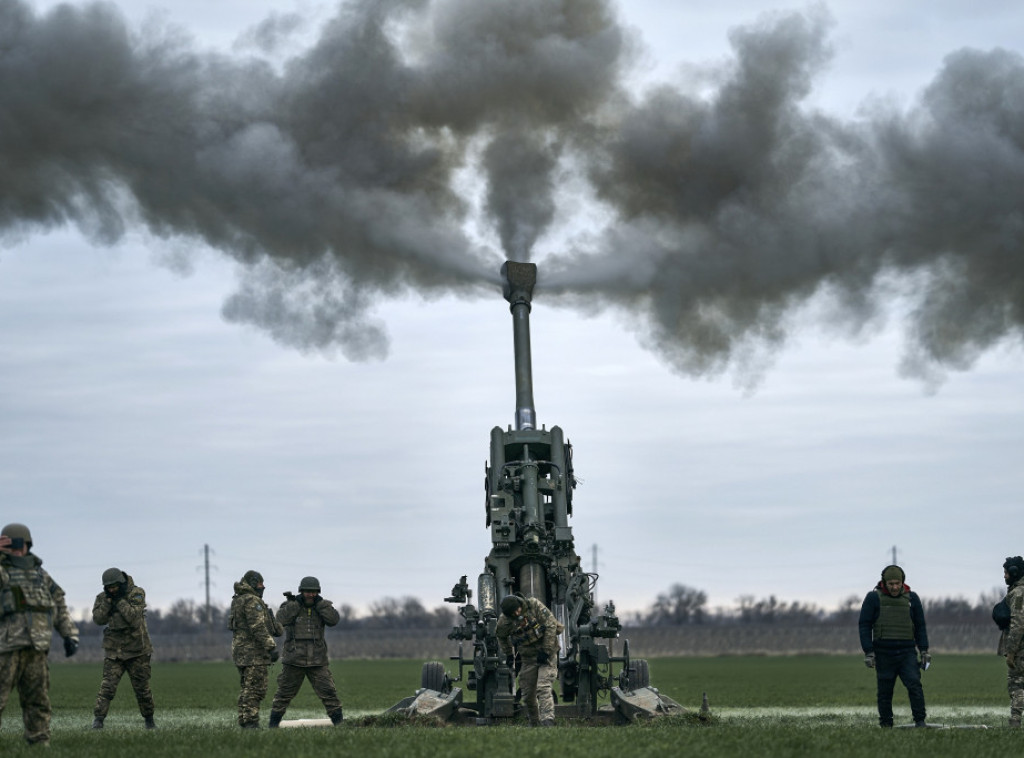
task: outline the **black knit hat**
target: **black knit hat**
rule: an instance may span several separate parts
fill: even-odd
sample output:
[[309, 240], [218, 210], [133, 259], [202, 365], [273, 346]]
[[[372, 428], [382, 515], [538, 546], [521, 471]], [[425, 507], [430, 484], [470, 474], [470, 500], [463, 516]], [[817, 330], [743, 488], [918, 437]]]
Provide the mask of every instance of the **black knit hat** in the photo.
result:
[[1008, 574], [1007, 585], [1011, 585], [1020, 579], [1024, 574], [1024, 557], [1020, 556], [1016, 556], [1007, 558], [1003, 565], [1004, 569]]
[[881, 575], [883, 582], [898, 579], [902, 582], [905, 582], [905, 573], [900, 566], [894, 564], [888, 566], [883, 570]]
[[250, 570], [244, 575], [242, 581], [253, 589], [256, 590], [260, 584], [264, 581], [262, 576], [258, 571]]
[[517, 609], [521, 608], [523, 605], [523, 600], [519, 597], [515, 595], [509, 595], [502, 599], [500, 606], [503, 614], [508, 617], [513, 617]]

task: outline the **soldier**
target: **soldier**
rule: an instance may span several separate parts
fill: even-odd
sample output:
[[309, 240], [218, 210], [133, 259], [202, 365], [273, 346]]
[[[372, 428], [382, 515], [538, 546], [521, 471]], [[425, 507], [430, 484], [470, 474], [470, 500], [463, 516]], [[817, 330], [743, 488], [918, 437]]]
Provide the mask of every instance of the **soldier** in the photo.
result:
[[552, 684], [557, 675], [558, 635], [560, 625], [548, 608], [535, 598], [526, 598], [519, 595], [508, 595], [501, 602], [502, 614], [496, 626], [496, 633], [508, 667], [513, 668], [516, 652], [520, 659], [519, 686], [531, 725], [554, 726], [554, 703]]
[[[891, 565], [883, 569], [881, 582], [864, 598], [859, 618], [859, 634], [867, 668], [875, 668], [877, 679], [877, 703], [880, 727], [893, 727], [892, 701], [896, 678], [900, 678], [908, 692], [915, 726], [926, 727], [926, 708], [920, 672], [930, 666], [931, 659], [923, 609], [920, 599], [905, 583], [905, 573], [899, 566]], [[915, 646], [921, 655], [919, 663]]]
[[4, 526], [0, 532], [0, 717], [13, 687], [18, 688], [24, 726], [24, 738], [30, 744], [49, 745], [51, 709], [48, 691], [49, 682], [48, 655], [53, 629], [62, 635], [66, 657], [74, 656], [79, 644], [78, 630], [67, 610], [63, 591], [41, 567], [43, 561], [31, 552], [33, 541], [29, 530], [25, 525], [13, 523]]
[[1024, 556], [1007, 557], [1003, 565], [1004, 577], [1008, 590], [1006, 598], [1003, 602], [1008, 608], [1008, 617], [1004, 626], [1000, 624], [1002, 631], [999, 644], [999, 652], [1005, 655], [1008, 671], [1007, 687], [1010, 698], [1010, 708], [1009, 727], [1020, 728], [1022, 713], [1024, 709]]
[[102, 729], [112, 700], [122, 677], [127, 671], [146, 729], [154, 729], [154, 702], [150, 687], [152, 646], [147, 628], [145, 590], [134, 583], [131, 577], [117, 568], [108, 568], [102, 575], [103, 592], [97, 595], [92, 612], [93, 621], [100, 626], [106, 625], [103, 634], [104, 661], [103, 677], [94, 708], [93, 729]]
[[277, 619], [285, 630], [285, 640], [282, 670], [277, 679], [277, 687], [271, 707], [269, 727], [278, 727], [291, 701], [299, 691], [304, 679], [308, 678], [316, 694], [322, 702], [331, 721], [336, 726], [342, 722], [343, 712], [329, 665], [328, 650], [324, 634], [325, 626], [335, 626], [340, 620], [340, 615], [331, 602], [322, 598], [319, 580], [309, 575], [300, 581], [298, 597], [289, 592], [284, 593], [287, 599], [276, 612]]
[[251, 570], [246, 572], [241, 581], [235, 583], [228, 624], [233, 633], [232, 644], [232, 658], [240, 674], [240, 693], [238, 699], [238, 725], [243, 728], [259, 729], [259, 709], [268, 689], [268, 666], [277, 661], [279, 656], [274, 638], [282, 635], [284, 631], [262, 598], [265, 588], [262, 575], [258, 571]]

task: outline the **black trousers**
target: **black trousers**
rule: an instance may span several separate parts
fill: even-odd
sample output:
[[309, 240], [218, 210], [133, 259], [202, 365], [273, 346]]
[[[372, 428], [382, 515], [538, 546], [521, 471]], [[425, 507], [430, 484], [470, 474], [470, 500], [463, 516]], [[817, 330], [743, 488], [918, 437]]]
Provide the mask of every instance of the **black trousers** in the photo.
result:
[[877, 702], [880, 726], [893, 726], [893, 714], [892, 705], [896, 679], [900, 678], [908, 693], [914, 722], [924, 722], [926, 718], [926, 708], [916, 650], [912, 647], [893, 650], [881, 650], [876, 647]]

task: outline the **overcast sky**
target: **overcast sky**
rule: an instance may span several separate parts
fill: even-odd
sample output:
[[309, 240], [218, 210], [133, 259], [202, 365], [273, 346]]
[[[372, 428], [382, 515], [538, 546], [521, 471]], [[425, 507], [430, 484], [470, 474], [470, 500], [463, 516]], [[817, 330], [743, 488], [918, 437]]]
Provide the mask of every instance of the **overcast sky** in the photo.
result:
[[28, 523], [46, 565], [80, 616], [110, 565], [125, 569], [161, 608], [182, 597], [203, 601], [203, 546], [210, 546], [213, 601], [224, 604], [247, 568], [264, 572], [270, 600], [314, 573], [330, 599], [364, 609], [377, 598], [411, 596], [436, 607], [461, 575], [477, 576], [490, 547], [482, 485], [491, 427], [514, 424], [512, 324], [496, 275], [506, 257], [537, 261], [541, 277], [531, 316], [537, 422], [566, 430], [579, 479], [571, 525], [586, 568], [597, 562], [599, 599], [638, 611], [677, 581], [705, 590], [716, 607], [750, 594], [831, 606], [868, 590], [895, 553], [923, 596], [976, 596], [1001, 584], [1003, 558], [1024, 552], [1017, 528], [1024, 480], [1023, 353], [1024, 19], [1016, 3], [863, 1], [808, 6], [756, 1], [573, 3], [577, 15], [559, 16], [557, 0], [498, 3], [462, 0], [353, 4], [248, 0], [137, 2], [103, 6], [10, 0], [0, 10], [0, 223], [0, 521]]

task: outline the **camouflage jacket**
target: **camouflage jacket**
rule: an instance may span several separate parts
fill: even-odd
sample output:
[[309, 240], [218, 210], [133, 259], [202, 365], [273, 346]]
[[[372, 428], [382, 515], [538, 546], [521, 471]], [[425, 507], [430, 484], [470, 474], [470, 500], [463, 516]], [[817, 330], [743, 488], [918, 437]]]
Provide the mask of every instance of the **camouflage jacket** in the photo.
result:
[[496, 627], [496, 635], [502, 650], [506, 656], [512, 654], [514, 647], [523, 658], [535, 657], [539, 652], [546, 652], [554, 661], [559, 650], [558, 633], [558, 623], [551, 611], [538, 600], [534, 598], [525, 598], [526, 606], [521, 616], [517, 620], [501, 614]]
[[253, 588], [244, 582], [236, 582], [229, 615], [228, 626], [233, 633], [232, 644], [232, 659], [236, 666], [270, 665], [270, 654], [276, 647], [274, 637], [281, 636], [283, 630], [266, 604]]
[[146, 602], [144, 589], [135, 585], [131, 577], [125, 574], [127, 580], [124, 594], [113, 601], [106, 592], [98, 593], [92, 611], [93, 622], [101, 626], [106, 625], [103, 635], [103, 647], [107, 658], [125, 660], [152, 653], [153, 649], [151, 644], [146, 621]]
[[330, 601], [321, 598], [311, 607], [304, 606], [298, 598], [286, 600], [277, 611], [277, 620], [285, 629], [285, 642], [282, 662], [289, 665], [303, 667], [325, 666], [329, 664], [328, 650], [324, 634], [325, 626], [335, 626], [340, 620], [340, 614]]
[[0, 654], [27, 648], [48, 652], [54, 628], [63, 637], [78, 641], [79, 633], [67, 609], [64, 592], [42, 568], [42, 559], [30, 553], [25, 556], [17, 557], [4, 553], [0, 555]]
[[1024, 577], [1010, 586], [1006, 598], [1006, 602], [1010, 609], [1010, 626], [1002, 632], [999, 647], [1000, 653], [1005, 655], [1011, 653], [1018, 657], [1022, 654], [1024, 646]]

